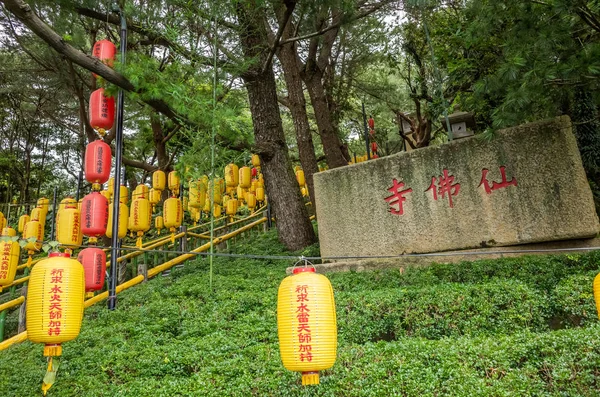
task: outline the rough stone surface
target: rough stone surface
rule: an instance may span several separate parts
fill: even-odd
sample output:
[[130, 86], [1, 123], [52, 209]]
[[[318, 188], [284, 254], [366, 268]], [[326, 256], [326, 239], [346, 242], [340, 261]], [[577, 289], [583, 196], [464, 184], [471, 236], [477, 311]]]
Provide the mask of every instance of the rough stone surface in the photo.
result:
[[[475, 137], [458, 140], [436, 147], [430, 147], [319, 173], [314, 176], [317, 219], [319, 223], [319, 236], [322, 256], [332, 258], [422, 253], [594, 237], [600, 229], [590, 188], [584, 172], [569, 118], [565, 116], [556, 119], [528, 124], [500, 131], [491, 142]], [[387, 201], [394, 179], [405, 184], [400, 190], [413, 189], [404, 195], [403, 214], [395, 214], [400, 206]], [[443, 191], [443, 180], [454, 186], [448, 193]], [[482, 178], [483, 169], [487, 170], [488, 191]], [[500, 167], [506, 167], [504, 185]], [[444, 170], [453, 178], [443, 178]], [[516, 186], [508, 184], [515, 178]]]

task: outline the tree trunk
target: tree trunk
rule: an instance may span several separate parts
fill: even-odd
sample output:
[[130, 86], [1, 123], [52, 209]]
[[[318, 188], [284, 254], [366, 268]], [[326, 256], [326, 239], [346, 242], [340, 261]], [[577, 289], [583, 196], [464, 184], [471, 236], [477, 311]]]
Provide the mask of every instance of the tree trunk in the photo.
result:
[[165, 137], [159, 115], [155, 112], [150, 117], [152, 132], [153, 130], [153, 140], [156, 152], [157, 159], [158, 163], [158, 168], [165, 171], [169, 165], [170, 160], [166, 148], [166, 142], [163, 141]]
[[326, 99], [325, 91], [319, 74], [310, 73], [312, 74], [305, 74], [303, 78], [308, 90], [313, 108], [321, 139], [328, 166], [331, 169], [348, 165], [350, 159], [344, 157], [344, 146], [340, 139], [334, 126]]
[[245, 58], [257, 60], [243, 76], [248, 92], [257, 152], [260, 156], [269, 200], [277, 216], [277, 227], [280, 241], [290, 250], [298, 250], [312, 244], [317, 240], [300, 193], [292, 169], [285, 140], [277, 99], [276, 84], [272, 66], [263, 68], [269, 53], [267, 33], [263, 20], [264, 11], [257, 0], [245, 2], [237, 2], [236, 9], [241, 28], [239, 34]]
[[[313, 175], [318, 172], [318, 166], [315, 154], [315, 150], [310, 129], [306, 108], [306, 104], [302, 84], [302, 80], [299, 71], [299, 62], [296, 55], [295, 43], [290, 43], [280, 47], [277, 55], [282, 67], [288, 94], [288, 104], [294, 123], [299, 154], [299, 158], [304, 172], [313, 206], [315, 202]], [[288, 24], [283, 34], [282, 39], [286, 39], [292, 36], [292, 25]]]

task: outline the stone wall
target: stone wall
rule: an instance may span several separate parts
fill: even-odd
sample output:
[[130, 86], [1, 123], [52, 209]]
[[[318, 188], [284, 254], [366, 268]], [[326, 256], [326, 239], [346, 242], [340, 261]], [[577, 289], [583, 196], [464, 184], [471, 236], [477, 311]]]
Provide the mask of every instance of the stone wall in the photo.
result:
[[421, 253], [482, 247], [513, 245], [549, 241], [593, 237], [600, 229], [591, 192], [584, 172], [569, 118], [564, 117], [499, 131], [491, 142], [475, 137], [458, 140], [436, 147], [430, 147], [315, 174], [315, 196], [321, 252], [324, 257], [395, 255], [406, 253]]

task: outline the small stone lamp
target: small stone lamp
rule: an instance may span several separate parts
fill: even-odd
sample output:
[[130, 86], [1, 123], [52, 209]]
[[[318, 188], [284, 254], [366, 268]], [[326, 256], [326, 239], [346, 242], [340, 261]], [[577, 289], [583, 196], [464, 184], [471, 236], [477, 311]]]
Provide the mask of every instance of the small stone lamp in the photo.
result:
[[[452, 134], [453, 139], [458, 139], [473, 136], [476, 129], [476, 125], [473, 113], [467, 112], [462, 112], [456, 106], [454, 113], [448, 115], [448, 119], [450, 123]], [[446, 126], [446, 122], [444, 118], [441, 118], [441, 122]]]

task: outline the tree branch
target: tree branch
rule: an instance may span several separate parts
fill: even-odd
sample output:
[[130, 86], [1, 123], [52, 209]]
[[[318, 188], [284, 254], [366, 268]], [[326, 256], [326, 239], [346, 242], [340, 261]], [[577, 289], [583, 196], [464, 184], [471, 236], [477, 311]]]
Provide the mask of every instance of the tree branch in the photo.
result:
[[286, 0], [285, 3], [286, 9], [280, 24], [272, 45], [271, 49], [262, 69], [262, 73], [265, 73], [267, 69], [271, 64], [274, 55], [279, 45], [280, 40], [291, 16], [295, 8], [296, 4], [296, 0]]

